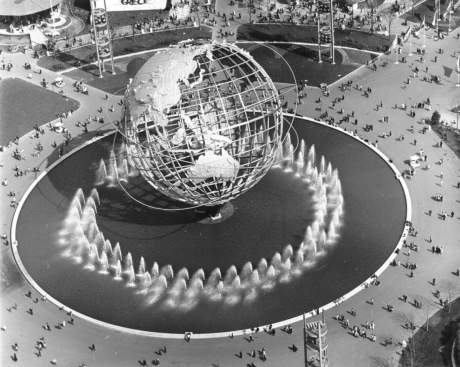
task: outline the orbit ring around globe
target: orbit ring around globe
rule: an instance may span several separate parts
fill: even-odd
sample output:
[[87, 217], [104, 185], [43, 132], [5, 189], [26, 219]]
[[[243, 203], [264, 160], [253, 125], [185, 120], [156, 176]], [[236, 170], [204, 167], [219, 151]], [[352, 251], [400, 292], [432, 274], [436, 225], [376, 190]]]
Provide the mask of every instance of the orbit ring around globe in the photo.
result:
[[[152, 130], [157, 129], [164, 115], [158, 118], [157, 111], [151, 111], [149, 104], [142, 100], [141, 108], [147, 104], [147, 108], [140, 115], [146, 122], [144, 130], [145, 135], [155, 135], [159, 143], [146, 154], [145, 141], [133, 136], [132, 129], [126, 128], [126, 120], [132, 116], [125, 114], [125, 122], [121, 129], [118, 126], [118, 133], [121, 134], [128, 147], [126, 157], [131, 165], [135, 166], [141, 173], [149, 184], [157, 190], [181, 203], [181, 207], [173, 208], [158, 207], [137, 198], [132, 195], [127, 187], [116, 177], [118, 185], [130, 198], [139, 204], [149, 208], [167, 211], [178, 211], [198, 208], [204, 206], [210, 206], [221, 205], [226, 202], [245, 192], [259, 182], [271, 166], [279, 164], [282, 157], [278, 157], [278, 161], [273, 160], [277, 155], [277, 151], [284, 143], [292, 127], [297, 106], [296, 104], [289, 120], [282, 114], [280, 102], [278, 104], [279, 118], [278, 125], [287, 128], [285, 132], [281, 131], [272, 141], [267, 131], [274, 130], [273, 126], [268, 126], [268, 129], [263, 130], [261, 125], [257, 128], [257, 120], [266, 120], [264, 116], [257, 116], [251, 119], [256, 122], [250, 129], [244, 127], [238, 131], [234, 130], [232, 135], [222, 136], [221, 131], [229, 131], [229, 124], [218, 130], [218, 134], [214, 134], [215, 119], [223, 117], [228, 121], [227, 116], [232, 113], [225, 111], [225, 116], [216, 116], [210, 104], [202, 103], [199, 92], [197, 97], [198, 103], [192, 107], [192, 112], [176, 109], [170, 105], [178, 100], [178, 96], [168, 104], [161, 101], [161, 90], [154, 90], [158, 86], [165, 88], [165, 83], [160, 76], [162, 70], [161, 63], [155, 71], [148, 75], [151, 79], [156, 79], [157, 84], [150, 88], [150, 93], [144, 92], [142, 96], [157, 107], [172, 107], [173, 112], [168, 115], [180, 115], [178, 120], [183, 119], [182, 127], [176, 127], [173, 133], [163, 133], [163, 138], [157, 131], [152, 134]], [[223, 49], [229, 49], [234, 54], [226, 55], [226, 59], [221, 58], [225, 67], [222, 73], [228, 73], [228, 69], [232, 71], [231, 67], [240, 68], [239, 64], [227, 66], [233, 55], [241, 57], [240, 53], [243, 53], [245, 64], [252, 64], [257, 73], [262, 74], [272, 88], [277, 91], [270, 78], [262, 67], [246, 52], [233, 45], [225, 44], [217, 45], [213, 43], [211, 47], [220, 47], [219, 51]], [[297, 81], [293, 71], [286, 59], [276, 50], [271, 47], [264, 45], [275, 53], [286, 65], [292, 77], [292, 87], [283, 90], [282, 96], [293, 90], [298, 101]], [[247, 119], [251, 109], [244, 103], [242, 93], [235, 93], [241, 102], [240, 106]], [[248, 158], [254, 155], [254, 151], [260, 150], [265, 147], [265, 162]], [[226, 156], [217, 156], [212, 152], [230, 143], [233, 154], [229, 155], [226, 149], [222, 149]], [[204, 200], [197, 200], [193, 198], [187, 198], [187, 192], [201, 191], [201, 196], [206, 196]], [[209, 62], [203, 63], [215, 84], [218, 72], [210, 70], [212, 66]], [[187, 136], [186, 129], [198, 137], [202, 144], [193, 141]], [[156, 159], [151, 157], [165, 156], [164, 151], [169, 152], [169, 162], [165, 163], [164, 159]], [[203, 84], [203, 68], [198, 77], [194, 78], [196, 84]], [[165, 172], [170, 176], [166, 180], [168, 185], [158, 185], [159, 179], [165, 178]], [[229, 101], [221, 96], [220, 90], [216, 89], [222, 105]], [[128, 86], [125, 101], [129, 104], [130, 85]], [[193, 84], [193, 72], [186, 76], [191, 77], [186, 83]], [[204, 150], [204, 154], [199, 155], [198, 160], [194, 159], [195, 153]], [[223, 80], [236, 90], [238, 87], [233, 79], [231, 84]], [[185, 88], [179, 92], [182, 96], [191, 90]], [[138, 73], [145, 76], [144, 66]], [[139, 84], [144, 88], [145, 80], [140, 80]], [[138, 94], [138, 86], [130, 87]], [[203, 133], [203, 126], [212, 127]], [[236, 154], [240, 158], [236, 161], [231, 157]], [[155, 121], [153, 129], [149, 124], [151, 120]], [[248, 174], [244, 173], [244, 166], [248, 166]], [[175, 85], [168, 85], [169, 90], [174, 89]], [[222, 182], [214, 180], [220, 175]], [[258, 95], [252, 95], [253, 99], [259, 99]], [[202, 112], [208, 107], [208, 115]], [[152, 66], [147, 66], [148, 71], [152, 71]], [[238, 78], [245, 81], [245, 75]], [[145, 161], [156, 162], [152, 165]], [[189, 164], [192, 159], [196, 164]], [[205, 54], [210, 55], [209, 48]], [[236, 72], [232, 75], [226, 75], [231, 77], [235, 76]], [[189, 67], [189, 72], [194, 67]], [[191, 184], [186, 184], [187, 179]], [[201, 129], [197, 135], [197, 129]], [[296, 139], [297, 145], [300, 140]], [[179, 177], [174, 183], [172, 181]], [[232, 143], [228, 138], [233, 139]], [[221, 159], [220, 163], [216, 158]], [[224, 162], [223, 169], [221, 162]], [[183, 109], [187, 110], [188, 106]], [[173, 149], [174, 153], [170, 154]]]

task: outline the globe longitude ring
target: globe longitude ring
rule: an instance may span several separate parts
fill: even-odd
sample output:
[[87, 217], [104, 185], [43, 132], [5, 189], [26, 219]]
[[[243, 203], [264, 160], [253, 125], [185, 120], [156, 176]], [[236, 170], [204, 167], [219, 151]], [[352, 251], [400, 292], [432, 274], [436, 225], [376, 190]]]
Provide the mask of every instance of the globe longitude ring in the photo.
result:
[[[131, 166], [135, 167], [152, 187], [169, 197], [187, 205], [181, 208], [167, 208], [155, 207], [132, 196], [122, 182], [118, 182], [125, 193], [140, 203], [154, 209], [167, 210], [180, 210], [203, 206], [215, 206], [223, 204], [247, 191], [263, 178], [275, 161], [282, 142], [290, 132], [283, 130], [283, 126], [289, 129], [293, 122], [284, 123], [280, 97], [277, 89], [265, 70], [255, 61], [249, 53], [232, 44], [207, 43], [172, 47], [157, 53], [146, 62], [128, 86], [125, 95], [125, 111], [119, 131], [123, 137], [126, 149], [120, 151], [125, 154]], [[285, 61], [293, 76], [294, 90], [297, 91], [295, 77], [289, 64]]]
[[[269, 76], [248, 53], [233, 45], [211, 43], [171, 48], [151, 56], [128, 86], [125, 97], [125, 114], [120, 130], [122, 143], [115, 133], [108, 160], [101, 159], [96, 172], [96, 186], [86, 198], [81, 187], [75, 193], [58, 237], [64, 257], [71, 258], [86, 269], [113, 276], [115, 280], [121, 280], [141, 294], [145, 305], [157, 305], [161, 308], [191, 311], [201, 300], [208, 305], [219, 301], [229, 305], [254, 301], [259, 294], [271, 292], [278, 283], [287, 283], [315, 265], [337, 241], [342, 224], [343, 198], [338, 171], [322, 157], [318, 166], [314, 145], [309, 147], [284, 120], [278, 92]], [[157, 243], [170, 244], [204, 232], [232, 247], [232, 242], [216, 235], [220, 230], [198, 228], [203, 224], [217, 224], [233, 215], [233, 205], [228, 202], [247, 192], [273, 168], [265, 188], [280, 190], [272, 181], [294, 188], [295, 209], [285, 219], [294, 223], [288, 227], [298, 236], [294, 245], [277, 243], [275, 252], [261, 251], [264, 255], [253, 262], [246, 260], [239, 270], [233, 262], [224, 272], [219, 265], [207, 274], [201, 266], [190, 274], [191, 265], [183, 261], [179, 270], [172, 265], [171, 258], [159, 259], [150, 248], [140, 253], [138, 244], [133, 244], [129, 236], [122, 238], [102, 220], [108, 208], [124, 208], [114, 189], [118, 184], [132, 200], [152, 209], [157, 208], [132, 196], [123, 182], [152, 202], [164, 205], [161, 210], [188, 210], [188, 227], [177, 237], [158, 228], [184, 223], [184, 218], [154, 219], [151, 223], [152, 238]], [[265, 206], [257, 191], [252, 189], [248, 196], [249, 205], [238, 203], [238, 219], [254, 214], [253, 206]], [[269, 225], [272, 231], [278, 229], [285, 233], [285, 224], [278, 226]], [[191, 212], [193, 206], [208, 208]], [[147, 263], [153, 263], [149, 272]], [[179, 243], [178, 250], [185, 250]]]
[[[219, 223], [222, 216], [234, 214], [227, 203], [255, 185], [270, 168], [279, 168], [304, 182], [301, 202], [311, 200], [313, 212], [312, 221], [304, 225], [301, 243], [296, 249], [289, 243], [271, 255], [268, 261], [263, 257], [258, 260], [255, 268], [249, 260], [238, 270], [234, 264], [223, 273], [218, 266], [207, 276], [201, 267], [191, 276], [186, 266], [176, 272], [171, 264], [161, 266], [156, 260], [149, 273], [146, 263], [142, 255], [136, 270], [131, 253], [118, 244], [113, 248], [99, 229], [95, 216], [100, 200], [98, 191], [94, 189], [87, 199], [80, 192], [74, 201], [79, 212], [80, 232], [84, 233], [87, 261], [91, 268], [99, 268], [106, 273], [111, 269], [116, 280], [125, 278], [128, 285], [136, 288], [144, 295], [147, 304], [161, 304], [166, 307], [187, 310], [193, 309], [201, 298], [211, 301], [221, 300], [227, 304], [236, 304], [243, 300], [254, 300], [260, 290], [268, 292], [279, 282], [288, 282], [316, 264], [337, 240], [342, 223], [343, 199], [338, 173], [322, 156], [318, 167], [314, 145], [309, 148], [289, 124], [284, 123], [278, 92], [266, 72], [244, 51], [233, 45], [206, 44], [184, 48], [177, 47], [158, 53], [149, 59], [129, 85], [125, 97], [125, 116], [121, 127], [122, 143], [114, 136], [108, 162], [100, 161], [96, 182], [97, 186], [106, 185], [113, 187], [117, 184], [134, 201], [149, 208], [176, 211], [224, 204], [210, 217], [198, 223]], [[156, 207], [133, 196], [123, 182], [138, 190], [140, 188], [130, 180], [139, 173], [157, 191], [174, 200], [176, 207]], [[152, 198], [152, 190], [148, 190], [146, 196]], [[289, 114], [292, 123], [295, 115]]]

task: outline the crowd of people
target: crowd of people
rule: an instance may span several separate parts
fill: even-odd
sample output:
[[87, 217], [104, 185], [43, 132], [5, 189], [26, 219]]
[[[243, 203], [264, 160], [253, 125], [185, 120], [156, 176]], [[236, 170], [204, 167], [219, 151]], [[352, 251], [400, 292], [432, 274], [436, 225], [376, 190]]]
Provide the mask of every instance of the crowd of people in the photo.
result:
[[[346, 111], [342, 104], [353, 93], [359, 93], [364, 105], [373, 94], [373, 88], [354, 82], [350, 79], [339, 86], [341, 94], [331, 99], [326, 95], [319, 96], [320, 117], [335, 126], [350, 130], [364, 139], [370, 139], [374, 131], [374, 124], [360, 118], [354, 110]], [[352, 309], [347, 313], [351, 316], [340, 314], [335, 317], [348, 332], [356, 338], [377, 342], [378, 336], [374, 320], [359, 320], [357, 310]], [[418, 232], [411, 223], [409, 234], [411, 239], [403, 243], [403, 249], [407, 250], [406, 254], [401, 252], [393, 265], [405, 268], [407, 277], [414, 278], [418, 267], [415, 258], [418, 254], [423, 242], [418, 236]], [[45, 333], [58, 332], [70, 328], [77, 322], [69, 310], [61, 308], [61, 320], [54, 322], [41, 320], [43, 330], [45, 334], [35, 341], [34, 352], [37, 358], [42, 358], [48, 347], [48, 339]], [[88, 132], [91, 122], [104, 122], [103, 116], [106, 111], [101, 108], [98, 115], [91, 116], [85, 121], [73, 121], [72, 113], [58, 116], [59, 121], [65, 126], [60, 133], [63, 142], [59, 144], [53, 143], [54, 148], [59, 147], [59, 156], [65, 153], [64, 147], [68, 145], [72, 138], [70, 122], [81, 128], [84, 133]], [[424, 71], [428, 74], [430, 62], [437, 64], [438, 60], [425, 58], [409, 63], [408, 77], [414, 84], [424, 80], [420, 75]], [[20, 167], [17, 165], [28, 162], [18, 136], [12, 143], [18, 145], [12, 152], [12, 158], [19, 162], [14, 168], [14, 176], [19, 177], [26, 176], [32, 169]], [[19, 305], [19, 310], [26, 312], [31, 317], [38, 317], [34, 311], [40, 306], [40, 302], [46, 303], [47, 299], [28, 291], [24, 296], [31, 301]], [[268, 358], [267, 347], [261, 347], [235, 353], [236, 358], [248, 357], [251, 361], [247, 365], [255, 366], [255, 358], [264, 361]], [[409, 299], [404, 293], [399, 299], [401, 303], [397, 307], [385, 300], [385, 308], [389, 313], [401, 307], [409, 301], [419, 310], [428, 306], [417, 297]], [[42, 140], [47, 133], [44, 128], [35, 124], [32, 136], [34, 140], [35, 152], [41, 153], [44, 149]], [[433, 296], [442, 307], [446, 307], [450, 298], [438, 288], [434, 288]], [[440, 220], [456, 220], [453, 210], [442, 209], [438, 206], [432, 208], [440, 213]], [[11, 360], [15, 362], [19, 361], [22, 347], [17, 341], [11, 345]], [[155, 351], [150, 363], [155, 366], [160, 365], [160, 358], [167, 353], [167, 347], [163, 347]], [[431, 105], [430, 97], [416, 102], [411, 107], [412, 112], [418, 109], [422, 110]], [[410, 139], [398, 138], [398, 143], [416, 145], [418, 132], [413, 128], [408, 133], [415, 137]], [[375, 108], [383, 114], [382, 122], [389, 124], [389, 119], [382, 101], [378, 101]], [[443, 255], [444, 247], [438, 243], [428, 247], [434, 255]], [[307, 97], [307, 81], [298, 85], [298, 91], [302, 93], [302, 99]], [[16, 192], [14, 188], [8, 192], [12, 207], [16, 207]], [[254, 328], [246, 340], [251, 344], [257, 338], [258, 328]], [[286, 334], [293, 335], [293, 329], [300, 327], [299, 325], [288, 326], [283, 329]], [[18, 312], [18, 303], [6, 307], [7, 312]], [[411, 321], [402, 325], [411, 331], [417, 326]], [[269, 326], [264, 330], [267, 334], [275, 336], [275, 329]], [[297, 352], [298, 348], [295, 344], [285, 343], [292, 352]], [[7, 234], [2, 234], [3, 245], [10, 246]], [[376, 61], [368, 66], [376, 69], [384, 66]], [[438, 286], [437, 278], [433, 276], [430, 289]], [[399, 345], [404, 349], [407, 345], [406, 339], [400, 339]], [[148, 365], [147, 359], [143, 358], [137, 361], [142, 366]], [[96, 346], [93, 342], [88, 347], [91, 352], [96, 352]], [[373, 298], [366, 303], [372, 307], [377, 303]], [[389, 337], [382, 338], [382, 342], [389, 346]], [[409, 105], [405, 101], [408, 97], [403, 94], [402, 99], [404, 106]], [[459, 268], [452, 271], [457, 278], [460, 274]], [[441, 188], [444, 175], [436, 172], [441, 181]], [[392, 131], [385, 132], [385, 137], [392, 137]], [[8, 64], [13, 69], [13, 63], [3, 63], [3, 70]], [[51, 357], [50, 364], [57, 364], [57, 360]], [[423, 153], [424, 161], [429, 161], [429, 157]], [[300, 100], [294, 101], [290, 100], [289, 104], [300, 103]], [[408, 257], [404, 262], [399, 261], [402, 256]], [[49, 129], [56, 133], [50, 123]], [[376, 130], [381, 130], [376, 122]], [[2, 331], [6, 332], [6, 327], [2, 326]], [[438, 204], [445, 204], [441, 199]], [[433, 210], [429, 208], [430, 217]], [[351, 318], [357, 321], [350, 323]], [[86, 366], [86, 361], [80, 365]], [[400, 110], [407, 112], [405, 108]]]
[[8, 30], [11, 34], [16, 32], [23, 33], [26, 27], [32, 29], [36, 26], [40, 26], [41, 22], [46, 22], [50, 17], [50, 9], [39, 12], [18, 17], [19, 16], [0, 16], [0, 22], [6, 30]]

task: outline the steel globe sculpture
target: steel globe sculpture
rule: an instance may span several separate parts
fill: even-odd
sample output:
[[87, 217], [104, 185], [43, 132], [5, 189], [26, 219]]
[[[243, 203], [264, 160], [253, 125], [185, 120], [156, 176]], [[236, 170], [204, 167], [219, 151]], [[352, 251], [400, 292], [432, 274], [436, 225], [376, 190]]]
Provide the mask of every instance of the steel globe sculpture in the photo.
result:
[[129, 84], [125, 96], [125, 108], [120, 130], [124, 137], [129, 163], [137, 168], [150, 185], [170, 198], [196, 206], [213, 206], [222, 205], [253, 187], [267, 172], [277, 157], [283, 133], [282, 113], [278, 92], [270, 78], [264, 70], [247, 52], [232, 44], [202, 43], [175, 46], [159, 52], [146, 61]]

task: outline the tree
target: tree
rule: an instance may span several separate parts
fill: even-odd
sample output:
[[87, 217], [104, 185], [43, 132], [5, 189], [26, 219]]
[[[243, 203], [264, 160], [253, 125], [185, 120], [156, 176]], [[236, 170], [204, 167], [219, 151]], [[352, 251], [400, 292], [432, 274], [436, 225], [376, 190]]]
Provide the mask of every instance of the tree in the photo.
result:
[[47, 45], [46, 47], [49, 52], [52, 52], [54, 57], [56, 57], [56, 39], [55, 41], [54, 37], [50, 37], [49, 39], [48, 37]]
[[393, 22], [395, 18], [395, 14], [392, 8], [389, 9], [381, 14], [382, 17], [386, 22], [388, 30], [388, 38], [392, 37], [391, 36], [391, 27]]
[[348, 14], [349, 12], [348, 4], [347, 0], [337, 0], [334, 2], [337, 7], [344, 13]]
[[439, 124], [440, 120], [440, 113], [436, 110], [435, 110], [432, 115], [431, 119], [431, 123], [432, 125], [436, 125]]
[[370, 30], [372, 34], [374, 31], [374, 20], [375, 8], [379, 6], [381, 2], [378, 0], [366, 0], [366, 3], [371, 13], [371, 26]]

